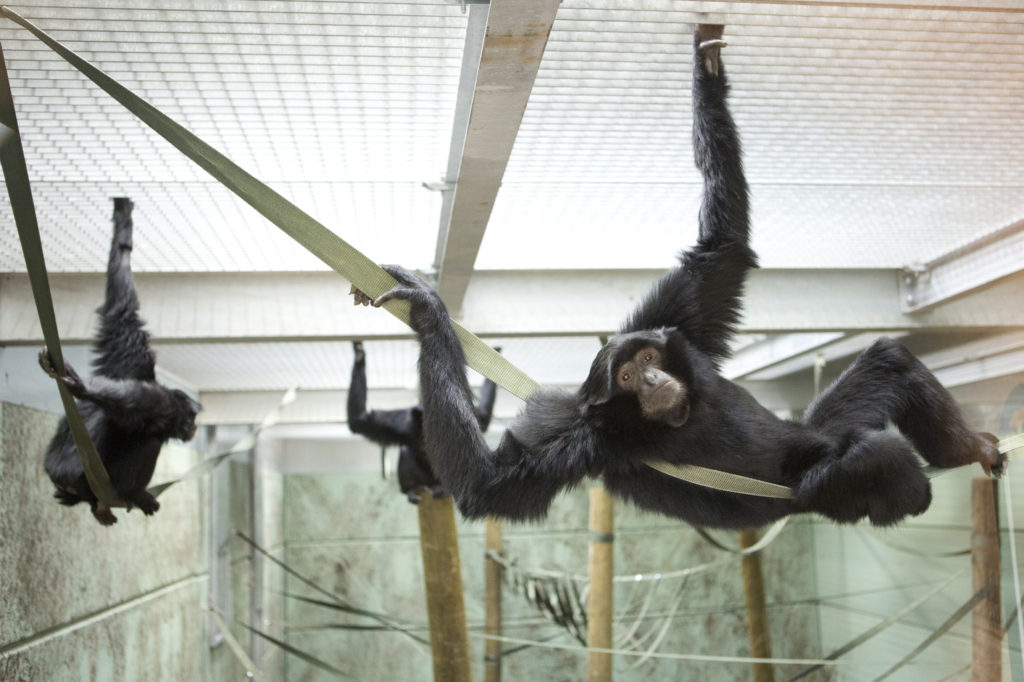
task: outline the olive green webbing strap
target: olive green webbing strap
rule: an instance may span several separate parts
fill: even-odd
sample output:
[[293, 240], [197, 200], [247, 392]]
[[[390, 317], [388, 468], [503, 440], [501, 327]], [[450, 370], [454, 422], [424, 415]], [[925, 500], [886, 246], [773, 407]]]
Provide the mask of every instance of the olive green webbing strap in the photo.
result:
[[[187, 130], [9, 8], [0, 5], [0, 12], [28, 30], [188, 157], [325, 263], [354, 284], [371, 298], [377, 298], [395, 285], [393, 278], [349, 244]], [[462, 344], [468, 365], [518, 397], [524, 400], [539, 387], [537, 383], [478, 338], [453, 321], [454, 329]], [[781, 486], [691, 465], [683, 466], [658, 463], [658, 470], [689, 482], [725, 491], [774, 497], [792, 497], [792, 492], [782, 495]], [[393, 299], [385, 304], [385, 308], [403, 322], [409, 324], [409, 302]]]
[[783, 499], [794, 499], [794, 491], [789, 487], [722, 471], [686, 464], [675, 464], [658, 460], [645, 460], [647, 465], [664, 474], [703, 486], [726, 492]]
[[[0, 160], [23, 252], [44, 339], [53, 366], [60, 377], [66, 374], [38, 226], [24, 154], [18, 129], [12, 93], [3, 53], [0, 45], [0, 126]], [[109, 507], [122, 505], [105, 469], [78, 411], [74, 398], [62, 381], [56, 380], [69, 427], [82, 461], [83, 469], [91, 490], [98, 500]]]
[[[27, 29], [194, 162], [325, 263], [375, 300], [397, 284], [390, 275], [331, 231], [167, 116], [7, 7], [0, 6], [0, 13]], [[539, 385], [482, 341], [453, 322], [469, 365], [520, 398], [526, 399]], [[389, 301], [384, 307], [405, 323], [409, 324], [409, 305], [407, 301]]]
[[[0, 5], [0, 13], [23, 26], [188, 157], [325, 263], [354, 284], [371, 298], [377, 298], [395, 285], [393, 278], [342, 239], [184, 128], [9, 8]], [[524, 401], [539, 385], [485, 343], [457, 324], [452, 322], [469, 365]], [[783, 486], [692, 465], [675, 465], [663, 462], [648, 462], [651, 466], [664, 473], [698, 485], [734, 493], [791, 499], [793, 491]], [[409, 305], [407, 301], [394, 300], [384, 304], [386, 309], [408, 325]]]

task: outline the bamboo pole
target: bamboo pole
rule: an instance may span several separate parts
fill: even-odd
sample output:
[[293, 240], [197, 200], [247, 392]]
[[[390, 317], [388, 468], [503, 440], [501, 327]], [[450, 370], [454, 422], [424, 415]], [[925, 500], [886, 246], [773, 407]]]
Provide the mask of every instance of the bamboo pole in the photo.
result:
[[471, 682], [470, 658], [454, 507], [451, 497], [436, 498], [428, 494], [421, 496], [418, 506], [421, 550], [423, 561], [434, 678], [437, 682]]
[[[742, 563], [743, 582], [748, 624], [748, 634], [752, 656], [759, 658], [771, 658], [770, 635], [767, 615], [763, 575], [760, 554], [752, 554], [743, 558]], [[774, 678], [772, 665], [768, 663], [753, 663], [754, 682], [773, 682]], [[758, 532], [753, 529], [746, 529], [739, 532], [739, 545], [743, 549], [753, 546], [758, 540]]]
[[972, 534], [971, 548], [973, 591], [986, 589], [986, 597], [974, 607], [972, 615], [972, 649], [973, 653], [972, 682], [998, 682], [1001, 678], [1002, 659], [1001, 650], [1002, 633], [1000, 599], [1000, 561], [996, 493], [992, 479], [978, 477], [972, 479]]
[[[485, 633], [494, 636], [501, 636], [502, 628], [502, 565], [488, 556], [485, 560]], [[501, 641], [486, 639], [484, 650], [484, 660], [485, 682], [501, 682]], [[502, 551], [502, 525], [497, 519], [487, 518], [485, 522], [485, 545], [487, 553]]]
[[[590, 587], [587, 606], [587, 648], [611, 649], [612, 644], [613, 577], [614, 573], [613, 551], [614, 547], [614, 504], [610, 494], [600, 486], [590, 489], [590, 507], [589, 520], [590, 532], [589, 555], [589, 569]], [[588, 682], [612, 682], [612, 654], [590, 651], [588, 655]]]

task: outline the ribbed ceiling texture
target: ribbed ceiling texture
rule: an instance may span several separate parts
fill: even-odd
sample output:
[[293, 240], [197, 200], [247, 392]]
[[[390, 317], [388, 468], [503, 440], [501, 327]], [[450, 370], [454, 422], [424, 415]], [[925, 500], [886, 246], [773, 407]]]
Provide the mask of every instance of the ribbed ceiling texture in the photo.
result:
[[[690, 144], [691, 25], [699, 15], [726, 23], [725, 61], [732, 81], [731, 106], [742, 135], [753, 200], [754, 245], [764, 269], [895, 269], [930, 261], [1024, 219], [1024, 15], [1018, 0], [966, 0], [930, 3], [818, 1], [684, 2], [673, 0], [564, 0], [559, 6], [475, 263], [476, 270], [659, 270], [695, 239], [700, 187]], [[428, 270], [434, 266], [443, 198], [436, 186], [448, 165], [469, 14], [457, 1], [269, 2], [72, 0], [8, 5], [268, 184], [374, 260]], [[112, 196], [131, 196], [136, 203], [135, 270], [140, 273], [324, 271], [325, 266], [202, 171], [27, 31], [0, 17], [0, 39], [9, 69], [48, 266], [52, 273], [99, 273], [106, 267]], [[301, 344], [263, 338], [259, 344], [166, 345], [160, 363], [194, 385], [211, 390], [259, 390], [295, 383], [326, 389], [346, 386], [349, 355], [344, 343], [323, 339]], [[543, 381], [576, 382], [587, 364], [538, 361], [576, 355], [523, 343], [519, 358]], [[381, 345], [379, 386], [414, 386], [415, 347], [388, 351]], [[25, 267], [8, 203], [0, 200], [0, 273], [23, 273]]]

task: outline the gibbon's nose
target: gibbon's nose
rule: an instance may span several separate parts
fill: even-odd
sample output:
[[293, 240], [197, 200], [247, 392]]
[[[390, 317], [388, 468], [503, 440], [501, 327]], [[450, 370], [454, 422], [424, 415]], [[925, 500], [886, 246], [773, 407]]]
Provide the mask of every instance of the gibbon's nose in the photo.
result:
[[646, 369], [641, 372], [641, 378], [644, 382], [646, 384], [653, 386], [659, 383], [659, 374], [661, 373], [656, 370], [650, 369]]

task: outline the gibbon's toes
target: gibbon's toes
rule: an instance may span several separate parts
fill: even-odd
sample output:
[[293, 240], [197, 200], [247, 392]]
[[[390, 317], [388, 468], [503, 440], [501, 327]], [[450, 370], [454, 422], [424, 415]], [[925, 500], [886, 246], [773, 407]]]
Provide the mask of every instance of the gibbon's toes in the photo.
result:
[[980, 445], [977, 460], [988, 475], [998, 477], [1005, 473], [1007, 468], [1007, 455], [998, 451], [998, 438], [993, 434], [986, 432], [981, 432], [977, 434]]
[[110, 526], [116, 523], [117, 519], [113, 514], [109, 508], [104, 505], [100, 504], [93, 511], [93, 515], [100, 524], [104, 526]]
[[367, 306], [372, 303], [372, 299], [353, 284], [350, 289], [350, 293], [353, 297], [353, 305], [360, 305]]
[[44, 347], [40, 352], [38, 358], [40, 367], [52, 378], [58, 378], [57, 372], [54, 368], [47, 348]]

